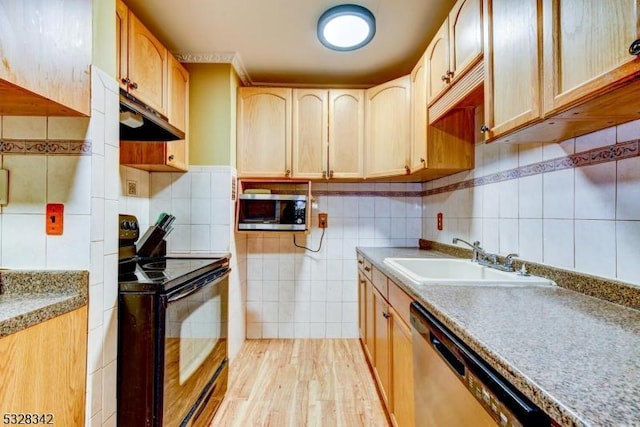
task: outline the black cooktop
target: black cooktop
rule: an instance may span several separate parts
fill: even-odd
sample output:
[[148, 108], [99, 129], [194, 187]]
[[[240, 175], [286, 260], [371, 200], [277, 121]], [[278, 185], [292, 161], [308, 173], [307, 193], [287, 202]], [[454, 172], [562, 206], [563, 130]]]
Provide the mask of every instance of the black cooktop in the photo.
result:
[[145, 258], [137, 259], [135, 270], [131, 273], [120, 275], [118, 276], [120, 292], [133, 291], [143, 291], [150, 290], [158, 292], [166, 291], [203, 275], [219, 270], [224, 270], [228, 269], [228, 258], [181, 258], [163, 257], [161, 258]]

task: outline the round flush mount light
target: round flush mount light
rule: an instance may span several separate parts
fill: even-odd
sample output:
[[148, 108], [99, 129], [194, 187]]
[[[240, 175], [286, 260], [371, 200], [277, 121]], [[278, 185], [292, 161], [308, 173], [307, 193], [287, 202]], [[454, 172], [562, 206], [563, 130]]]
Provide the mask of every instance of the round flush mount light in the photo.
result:
[[318, 38], [323, 45], [327, 48], [338, 51], [350, 51], [358, 49], [366, 45], [371, 41], [375, 34], [376, 28], [374, 15], [367, 9], [361, 6], [352, 4], [343, 4], [331, 8], [324, 12], [318, 21], [317, 32]]

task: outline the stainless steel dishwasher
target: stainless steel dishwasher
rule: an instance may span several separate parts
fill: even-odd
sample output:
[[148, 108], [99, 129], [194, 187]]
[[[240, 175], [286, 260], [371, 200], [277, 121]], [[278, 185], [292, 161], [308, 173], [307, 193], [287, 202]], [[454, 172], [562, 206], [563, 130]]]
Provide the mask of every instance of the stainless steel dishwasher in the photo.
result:
[[551, 420], [543, 411], [525, 397], [462, 342], [420, 304], [413, 302], [411, 306], [411, 317], [413, 340], [415, 403], [415, 414], [416, 426], [423, 427], [513, 426], [551, 426]]

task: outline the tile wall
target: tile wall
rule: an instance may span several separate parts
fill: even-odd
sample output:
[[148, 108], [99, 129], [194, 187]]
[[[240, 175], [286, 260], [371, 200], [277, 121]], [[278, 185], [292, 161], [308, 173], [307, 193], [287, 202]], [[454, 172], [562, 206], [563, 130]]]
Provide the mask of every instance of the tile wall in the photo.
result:
[[[357, 287], [356, 246], [416, 246], [421, 228], [421, 184], [313, 184], [312, 189], [315, 199], [312, 216], [313, 228], [309, 235], [300, 235], [295, 239], [298, 245], [320, 250], [316, 253], [295, 247], [292, 235], [254, 234], [247, 235], [247, 338], [354, 338], [358, 337], [357, 318]], [[328, 212], [328, 226], [320, 247], [321, 231], [317, 226], [317, 212]]]
[[[503, 254], [514, 252], [524, 259], [581, 272], [640, 284], [640, 250], [637, 244], [640, 238], [640, 131], [640, 120], [555, 144], [489, 145], [476, 145], [476, 166], [474, 170], [423, 184], [425, 192], [422, 236], [448, 244], [456, 236], [471, 241], [478, 240], [486, 250]], [[444, 216], [444, 230], [436, 231], [436, 216], [440, 211]]]

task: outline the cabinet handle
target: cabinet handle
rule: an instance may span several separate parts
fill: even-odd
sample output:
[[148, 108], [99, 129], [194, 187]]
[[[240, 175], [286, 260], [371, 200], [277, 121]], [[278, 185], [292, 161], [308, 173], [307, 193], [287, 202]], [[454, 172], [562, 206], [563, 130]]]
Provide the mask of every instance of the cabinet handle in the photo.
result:
[[387, 312], [382, 311], [384, 312], [382, 313], [384, 318], [387, 319], [389, 319], [391, 316], [391, 314]]
[[329, 172], [329, 178], [333, 178], [334, 172], [335, 171], [331, 170]]
[[288, 177], [286, 178], [290, 177], [291, 173], [291, 170], [289, 169], [288, 168], [285, 172], [285, 177]]
[[420, 158], [420, 162], [423, 164], [427, 163], [426, 162], [426, 160], [424, 158]]
[[631, 44], [629, 48], [629, 53], [632, 55], [640, 55], [640, 39], [638, 39], [631, 43]]
[[484, 133], [485, 133], [489, 131], [489, 127], [486, 125], [482, 125], [480, 129], [481, 132]]
[[411, 173], [410, 167], [407, 165], [405, 165], [405, 174], [408, 175]]
[[360, 280], [361, 285], [362, 284], [365, 284], [365, 280]]
[[130, 83], [129, 86], [131, 89], [138, 89], [138, 84], [134, 82], [132, 83]]
[[441, 78], [442, 81], [448, 84], [450, 82], [450, 78], [448, 76], [444, 75], [442, 75]]
[[173, 161], [175, 157], [174, 155], [169, 155], [168, 159], [169, 161]]
[[327, 178], [327, 174], [326, 170], [323, 170], [322, 173], [322, 178], [325, 179]]
[[121, 82], [124, 84], [128, 86], [129, 86], [130, 82], [130, 79], [128, 78], [123, 78], [122, 77]]
[[365, 266], [364, 269], [365, 271], [370, 272], [371, 270], [372, 269], [368, 266]]
[[450, 70], [447, 70], [448, 71], [444, 74], [448, 77], [451, 78], [453, 78], [454, 72]]
[[363, 264], [363, 260], [358, 260], [358, 264], [362, 265]]

